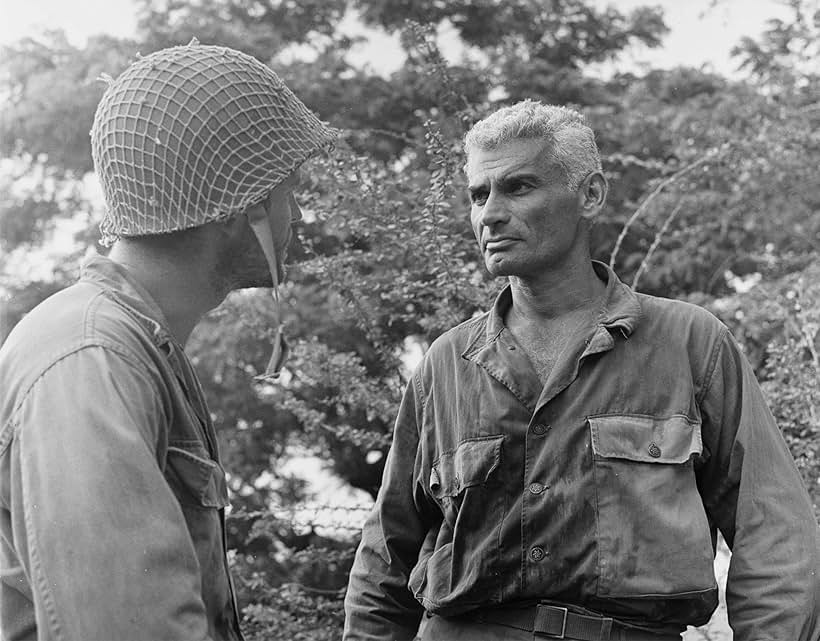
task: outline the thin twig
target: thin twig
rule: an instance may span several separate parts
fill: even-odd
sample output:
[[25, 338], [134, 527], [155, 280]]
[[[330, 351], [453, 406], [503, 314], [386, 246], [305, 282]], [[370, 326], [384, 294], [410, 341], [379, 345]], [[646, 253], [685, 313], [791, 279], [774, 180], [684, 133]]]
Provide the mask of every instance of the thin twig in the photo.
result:
[[812, 357], [812, 361], [816, 372], [820, 375], [820, 357], [814, 343], [814, 336], [804, 325], [801, 332], [806, 343], [808, 349]]
[[326, 589], [316, 588], [296, 582], [282, 583], [282, 588], [295, 588], [304, 592], [312, 594], [331, 596], [339, 597], [343, 596], [346, 591], [346, 587], [335, 589]]
[[734, 259], [735, 255], [731, 254], [723, 259], [718, 266], [714, 269], [703, 290], [706, 293], [711, 293], [719, 277], [725, 273], [726, 266]]
[[[798, 344], [803, 342], [810, 353], [815, 376], [820, 376], [820, 355], [815, 347], [814, 340], [816, 333], [813, 335], [804, 325], [799, 322], [800, 318], [793, 318], [787, 315], [785, 322], [787, 329], [798, 337]], [[808, 408], [813, 427], [818, 425], [817, 414], [817, 407], [811, 398], [807, 398]]]
[[626, 223], [620, 233], [610, 258], [609, 264], [611, 268], [614, 268], [615, 260], [627, 233], [632, 224], [645, 212], [649, 205], [662, 190], [703, 163], [713, 158], [717, 152], [711, 150], [710, 152], [678, 171], [659, 183], [656, 187], [637, 209]]
[[369, 128], [365, 131], [369, 133], [382, 135], [396, 139], [414, 147], [423, 147], [423, 144], [419, 141], [408, 136], [389, 130], [377, 128]]
[[808, 105], [806, 105], [797, 110], [799, 114], [800, 113], [808, 113], [808, 112], [820, 110], [820, 102], [816, 102]]
[[652, 244], [646, 254], [633, 279], [631, 286], [636, 291], [638, 282], [641, 276], [647, 268], [652, 255], [659, 245], [663, 236], [682, 207], [684, 201], [679, 201], [665, 221], [655, 237]]

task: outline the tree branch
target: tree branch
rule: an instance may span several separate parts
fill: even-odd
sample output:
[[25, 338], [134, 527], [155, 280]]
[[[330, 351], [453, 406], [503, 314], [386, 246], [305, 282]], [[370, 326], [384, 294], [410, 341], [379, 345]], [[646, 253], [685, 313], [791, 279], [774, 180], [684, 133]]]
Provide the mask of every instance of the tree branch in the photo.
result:
[[659, 245], [664, 234], [682, 207], [684, 201], [679, 201], [665, 221], [661, 228], [657, 233], [651, 246], [650, 247], [632, 281], [631, 288], [636, 291], [638, 282], [641, 276], [647, 268], [652, 255]]
[[668, 186], [707, 161], [712, 159], [717, 155], [718, 151], [712, 150], [700, 158], [694, 161], [659, 183], [655, 188], [637, 209], [625, 224], [619, 235], [612, 253], [610, 257], [609, 266], [614, 269], [615, 260], [618, 253], [631, 225], [645, 212], [651, 202]]

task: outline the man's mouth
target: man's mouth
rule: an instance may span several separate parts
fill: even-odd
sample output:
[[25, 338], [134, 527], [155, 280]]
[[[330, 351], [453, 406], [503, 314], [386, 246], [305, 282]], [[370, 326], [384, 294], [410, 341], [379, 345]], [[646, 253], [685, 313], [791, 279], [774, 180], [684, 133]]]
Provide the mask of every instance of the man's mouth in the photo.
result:
[[489, 239], [483, 244], [486, 251], [498, 251], [503, 250], [509, 247], [513, 244], [518, 241], [518, 239], [506, 237], [501, 237], [497, 238]]

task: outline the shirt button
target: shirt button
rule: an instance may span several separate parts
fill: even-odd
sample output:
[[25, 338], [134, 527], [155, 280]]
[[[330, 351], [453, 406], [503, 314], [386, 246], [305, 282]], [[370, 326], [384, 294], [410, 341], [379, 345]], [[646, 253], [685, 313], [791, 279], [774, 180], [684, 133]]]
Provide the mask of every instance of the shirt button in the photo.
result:
[[535, 482], [530, 484], [528, 488], [530, 493], [535, 494], [539, 494], [549, 487], [539, 483]]
[[543, 548], [539, 546], [536, 546], [530, 549], [530, 558], [534, 561], [541, 561], [547, 554]]
[[532, 427], [532, 432], [537, 435], [544, 435], [549, 431], [550, 427], [544, 424], [537, 424]]
[[661, 449], [658, 445], [653, 442], [649, 445], [648, 451], [649, 455], [654, 458], [659, 458], [662, 453]]

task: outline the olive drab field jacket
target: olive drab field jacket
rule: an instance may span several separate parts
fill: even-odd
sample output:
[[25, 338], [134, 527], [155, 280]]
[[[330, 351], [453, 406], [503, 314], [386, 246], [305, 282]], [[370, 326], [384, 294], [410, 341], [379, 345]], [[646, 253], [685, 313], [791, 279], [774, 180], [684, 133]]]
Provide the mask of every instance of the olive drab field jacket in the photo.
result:
[[196, 377], [182, 348], [171, 336], [159, 308], [123, 268], [100, 256], [85, 263], [79, 282], [43, 302], [18, 324], [0, 350], [0, 629], [4, 641], [185, 640], [238, 641], [241, 637], [225, 551], [224, 510], [229, 500], [213, 427]]
[[595, 270], [608, 285], [602, 310], [567, 345], [544, 385], [502, 319], [512, 300], [507, 287], [490, 312], [459, 325], [435, 340], [405, 390], [377, 503], [365, 526], [346, 595], [346, 640], [412, 639], [423, 611], [449, 617], [484, 608], [545, 600], [584, 607], [629, 624], [673, 634], [707, 621], [719, 601], [712, 563], [718, 529], [733, 551], [728, 578], [728, 613], [737, 641], [818, 641], [820, 539], [808, 494], [749, 365], [723, 323], [695, 305], [633, 293], [604, 264], [595, 263]]

